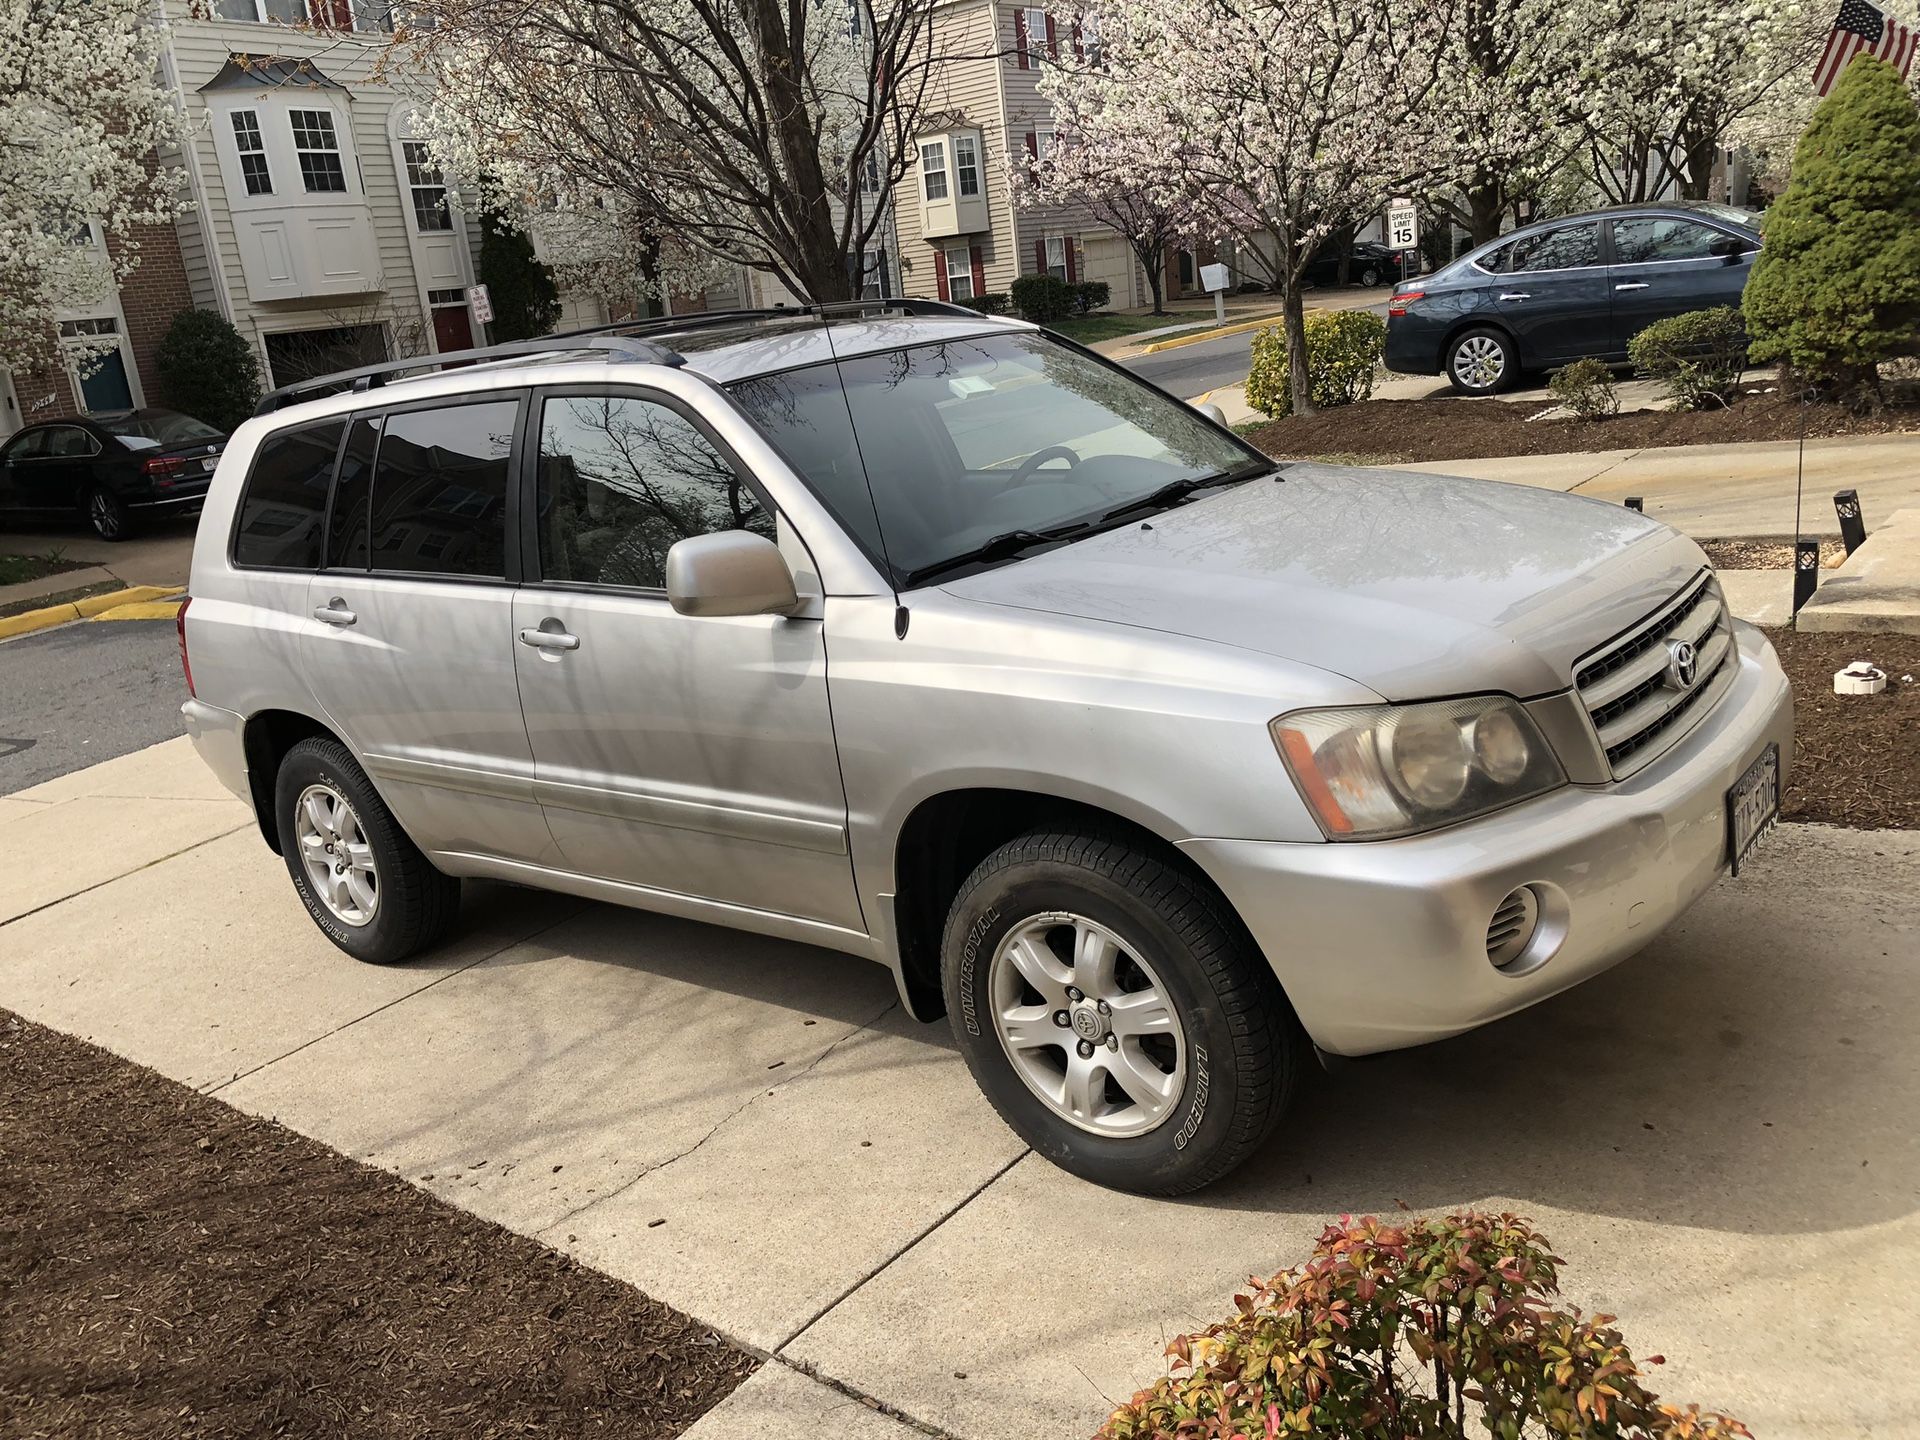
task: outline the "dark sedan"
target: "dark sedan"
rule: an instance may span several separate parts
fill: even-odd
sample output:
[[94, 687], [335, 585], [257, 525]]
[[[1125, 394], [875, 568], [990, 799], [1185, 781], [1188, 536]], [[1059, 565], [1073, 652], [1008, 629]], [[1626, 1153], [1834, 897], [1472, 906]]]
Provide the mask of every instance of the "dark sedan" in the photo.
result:
[[[1341, 284], [1341, 260], [1346, 259], [1346, 283], [1370, 287], [1396, 279], [1402, 272], [1400, 254], [1376, 242], [1360, 241], [1343, 250], [1330, 246], [1317, 253], [1303, 272], [1303, 278], [1315, 287]], [[1418, 272], [1417, 260], [1409, 264], [1408, 273]]]
[[1729, 206], [1684, 202], [1614, 208], [1541, 222], [1510, 233], [1430, 275], [1398, 285], [1389, 304], [1384, 364], [1391, 370], [1412, 374], [1446, 374], [1457, 391], [1490, 395], [1514, 383], [1523, 371], [1551, 369], [1585, 357], [1624, 364], [1629, 339], [1648, 325], [1675, 314], [1738, 303], [1760, 241], [1757, 213]]
[[196, 515], [227, 437], [219, 430], [178, 412], [161, 409], [140, 410], [45, 421], [24, 427], [0, 446], [0, 522], [84, 519], [101, 538], [112, 541], [127, 538], [147, 517]]

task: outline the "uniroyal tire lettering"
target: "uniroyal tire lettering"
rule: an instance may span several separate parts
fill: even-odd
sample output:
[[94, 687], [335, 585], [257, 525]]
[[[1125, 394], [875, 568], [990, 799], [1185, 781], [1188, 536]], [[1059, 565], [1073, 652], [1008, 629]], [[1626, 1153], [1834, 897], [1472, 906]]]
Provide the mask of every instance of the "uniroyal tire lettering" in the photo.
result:
[[1175, 1136], [1174, 1143], [1176, 1150], [1184, 1149], [1193, 1137], [1203, 1119], [1209, 1092], [1209, 1073], [1207, 1067], [1208, 1056], [1205, 1048], [1195, 1045], [1195, 1065], [1194, 1098], [1186, 1119]]
[[977, 1019], [974, 980], [979, 946], [986, 933], [1000, 919], [998, 909], [990, 905], [971, 928], [963, 945], [958, 979], [962, 1020], [968, 1035], [977, 1037], [980, 1033]]

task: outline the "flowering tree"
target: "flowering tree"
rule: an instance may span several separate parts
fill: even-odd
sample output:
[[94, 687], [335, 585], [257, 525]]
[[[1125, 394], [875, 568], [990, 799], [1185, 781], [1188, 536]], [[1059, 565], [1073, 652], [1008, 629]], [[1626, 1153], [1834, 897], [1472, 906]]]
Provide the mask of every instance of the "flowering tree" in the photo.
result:
[[[1110, 153], [1117, 137], [1083, 115], [1056, 113], [1054, 139], [1046, 158], [1014, 169], [1013, 186], [1019, 204], [1076, 206], [1123, 237], [1148, 280], [1154, 316], [1164, 313], [1165, 254], [1168, 248], [1198, 237], [1204, 228], [1205, 210], [1198, 193], [1172, 158], [1146, 164]], [[1071, 96], [1082, 103], [1098, 97], [1084, 88]]]
[[884, 224], [884, 198], [913, 160], [931, 72], [929, 33], [934, 0], [788, 0], [415, 0], [395, 42], [426, 61], [439, 95], [427, 121], [439, 152], [457, 178], [470, 184], [484, 175], [524, 208], [613, 212], [618, 232], [645, 250], [749, 266], [816, 301], [857, 295], [857, 261]]
[[[136, 226], [170, 221], [176, 212], [180, 173], [154, 164], [155, 148], [176, 138], [178, 122], [169, 94], [155, 78], [162, 37], [145, 0], [0, 0], [0, 368], [32, 369], [58, 360], [58, 344], [50, 320], [53, 311], [99, 301], [138, 263]], [[100, 225], [115, 241], [108, 261], [84, 241], [88, 222]]]
[[1294, 413], [1313, 408], [1306, 369], [1303, 286], [1305, 268], [1326, 238], [1378, 211], [1397, 189], [1426, 185], [1441, 154], [1425, 102], [1435, 87], [1446, 8], [1361, 0], [1332, 5], [1312, 0], [1095, 0], [1080, 24], [1099, 34], [1098, 64], [1050, 70], [1040, 84], [1057, 109], [1111, 166], [1115, 184], [1141, 184], [1169, 163], [1185, 175], [1213, 232], [1234, 235], [1239, 263], [1282, 292]]

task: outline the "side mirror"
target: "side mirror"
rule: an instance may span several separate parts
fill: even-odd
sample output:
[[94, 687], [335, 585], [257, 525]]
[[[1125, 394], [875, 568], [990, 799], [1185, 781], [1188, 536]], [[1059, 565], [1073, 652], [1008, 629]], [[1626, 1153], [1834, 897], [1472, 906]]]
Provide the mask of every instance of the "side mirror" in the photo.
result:
[[699, 617], [787, 614], [799, 607], [792, 574], [776, 545], [766, 538], [746, 531], [732, 530], [690, 537], [675, 543], [667, 553], [665, 571], [667, 597], [676, 613]]
[[1729, 235], [1722, 235], [1710, 242], [1709, 250], [1711, 254], [1732, 261], [1748, 252], [1748, 246], [1739, 238]]
[[1210, 401], [1193, 407], [1203, 416], [1222, 428], [1230, 428], [1226, 414], [1220, 406]]

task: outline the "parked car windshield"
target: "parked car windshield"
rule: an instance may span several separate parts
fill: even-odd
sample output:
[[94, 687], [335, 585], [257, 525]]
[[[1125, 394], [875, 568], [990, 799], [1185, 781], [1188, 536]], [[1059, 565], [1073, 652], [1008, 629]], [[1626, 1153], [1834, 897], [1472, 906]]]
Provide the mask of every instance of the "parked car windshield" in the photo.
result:
[[209, 442], [222, 438], [222, 432], [187, 415], [167, 410], [152, 409], [94, 417], [95, 423], [118, 439], [125, 448], [134, 450], [163, 449]]
[[1109, 512], [1184, 481], [1251, 475], [1271, 462], [1162, 391], [1039, 334], [1023, 332], [952, 341], [852, 358], [832, 363], [736, 383], [730, 393], [748, 416], [897, 584], [1009, 534], [1097, 525]]

